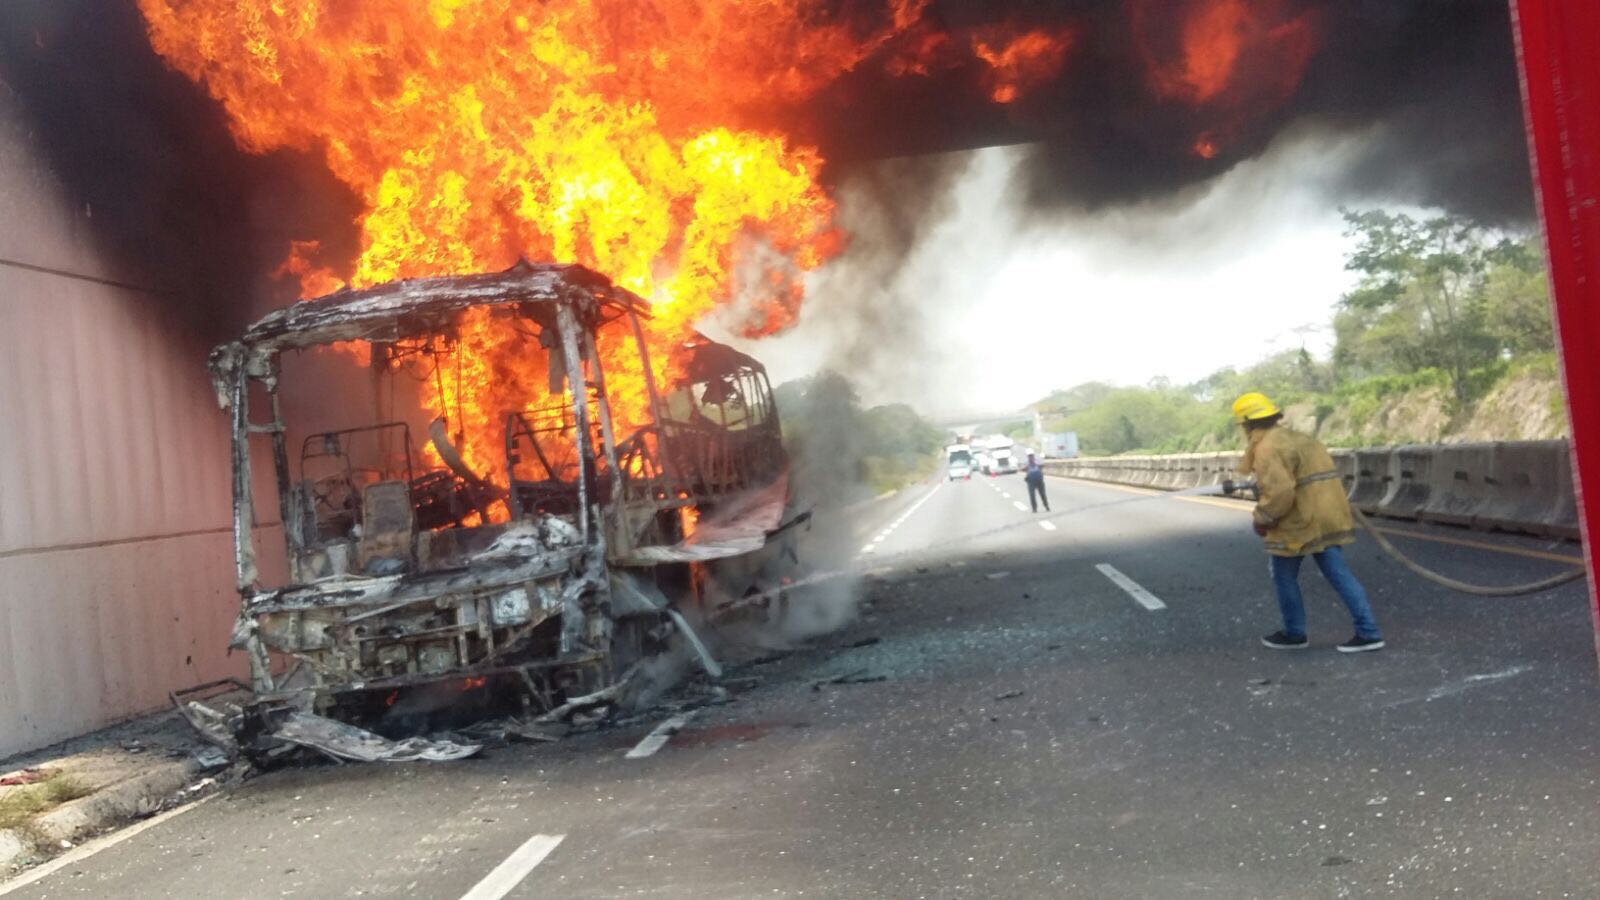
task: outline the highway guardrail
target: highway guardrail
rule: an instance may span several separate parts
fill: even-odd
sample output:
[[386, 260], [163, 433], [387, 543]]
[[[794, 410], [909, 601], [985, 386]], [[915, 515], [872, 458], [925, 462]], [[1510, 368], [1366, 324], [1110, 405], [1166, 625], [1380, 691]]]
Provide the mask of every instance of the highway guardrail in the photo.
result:
[[[1369, 515], [1575, 539], [1579, 537], [1576, 497], [1567, 440], [1544, 440], [1396, 446], [1331, 451], [1352, 504]], [[1219, 452], [1148, 456], [1095, 457], [1044, 461], [1043, 465], [1051, 475], [1165, 490], [1176, 490], [1220, 483], [1236, 476], [1242, 452]]]

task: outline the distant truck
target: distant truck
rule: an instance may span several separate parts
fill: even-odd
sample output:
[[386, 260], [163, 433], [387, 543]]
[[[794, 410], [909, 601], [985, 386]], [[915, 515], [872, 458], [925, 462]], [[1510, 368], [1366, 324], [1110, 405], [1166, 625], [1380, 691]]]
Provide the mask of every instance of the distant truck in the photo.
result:
[[981, 439], [983, 448], [981, 456], [983, 473], [989, 475], [1014, 474], [1017, 470], [1017, 459], [1013, 439], [1001, 436]]
[[1055, 459], [1065, 459], [1076, 458], [1079, 454], [1078, 438], [1075, 432], [1062, 432], [1064, 433], [1046, 434], [1042, 436], [1040, 452], [1044, 458]]
[[947, 479], [951, 481], [959, 479], [966, 480], [970, 478], [974, 468], [975, 460], [970, 446], [966, 444], [955, 444], [947, 446]]

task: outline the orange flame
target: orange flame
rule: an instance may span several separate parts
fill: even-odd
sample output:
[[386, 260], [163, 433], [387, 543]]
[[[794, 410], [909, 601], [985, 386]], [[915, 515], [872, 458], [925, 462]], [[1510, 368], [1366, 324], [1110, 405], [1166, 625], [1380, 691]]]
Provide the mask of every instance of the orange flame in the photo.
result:
[[315, 258], [320, 252], [320, 242], [315, 240], [302, 241], [291, 240], [289, 255], [274, 273], [276, 277], [294, 277], [300, 281], [304, 293], [308, 296], [318, 296], [338, 290], [345, 283], [332, 270], [315, 262]]
[[[1281, 0], [1184, 0], [1180, 4], [1142, 0], [1133, 7], [1134, 29], [1146, 56], [1151, 87], [1158, 96], [1208, 110], [1218, 123], [1196, 139], [1191, 150], [1200, 157], [1210, 159], [1253, 118], [1271, 112], [1288, 99], [1298, 87], [1317, 45], [1312, 14], [1288, 15]], [[1174, 16], [1180, 21], [1175, 43], [1157, 39]]]
[[1001, 104], [1013, 103], [1025, 90], [1054, 79], [1060, 72], [1071, 44], [1071, 32], [1063, 30], [1053, 32], [1043, 29], [1035, 29], [1013, 34], [1006, 28], [990, 28], [973, 36], [972, 43], [974, 55], [990, 67], [990, 98]]
[[[201, 83], [225, 107], [235, 139], [250, 152], [289, 148], [321, 152], [332, 172], [364, 200], [359, 254], [347, 282], [362, 287], [398, 278], [502, 269], [520, 259], [585, 263], [652, 302], [647, 341], [661, 382], [687, 329], [736, 295], [754, 299], [746, 333], [773, 333], [794, 323], [802, 294], [799, 280], [841, 249], [831, 221], [835, 205], [818, 184], [821, 156], [772, 129], [770, 110], [802, 101], [877, 53], [896, 60], [906, 74], [926, 70], [941, 41], [923, 19], [928, 0], [885, 0], [871, 16], [824, 16], [812, 0], [540, 0], [346, 0], [138, 0], [154, 47], [174, 69]], [[514, 336], [478, 316], [461, 329], [451, 377], [437, 379], [435, 403], [449, 418], [465, 461], [486, 476], [503, 470], [499, 415], [550, 401], [544, 364], [516, 351]], [[1063, 49], [1049, 35], [1027, 33], [976, 51], [994, 69], [994, 98], [1006, 103], [1060, 65]], [[621, 346], [603, 363], [621, 434], [647, 420], [642, 368], [631, 348]], [[302, 296], [320, 296], [336, 283], [332, 272], [316, 264], [314, 243], [293, 245], [281, 272], [301, 279]]]

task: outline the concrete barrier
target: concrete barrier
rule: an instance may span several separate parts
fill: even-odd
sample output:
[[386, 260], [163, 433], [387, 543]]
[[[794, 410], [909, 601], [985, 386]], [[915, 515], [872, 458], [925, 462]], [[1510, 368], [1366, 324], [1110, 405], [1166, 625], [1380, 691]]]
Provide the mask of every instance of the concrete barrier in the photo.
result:
[[1357, 469], [1354, 451], [1346, 450], [1333, 450], [1331, 453], [1347, 497], [1354, 491], [1357, 475]]
[[1579, 538], [1577, 501], [1570, 463], [1570, 452], [1565, 440], [1530, 442], [1507, 442], [1496, 445], [1490, 476], [1495, 490], [1478, 511], [1474, 523], [1478, 527], [1505, 530], [1516, 530], [1574, 539]]
[[1370, 448], [1353, 451], [1351, 455], [1355, 464], [1354, 483], [1349, 487], [1348, 495], [1351, 503], [1364, 512], [1376, 514], [1383, 501], [1394, 488], [1397, 477], [1396, 460], [1391, 448]]
[[1427, 491], [1415, 514], [1419, 520], [1470, 527], [1485, 506], [1496, 499], [1496, 485], [1492, 470], [1497, 445], [1490, 442], [1441, 446], [1432, 449]]
[[1168, 490], [1182, 489], [1186, 487], [1185, 476], [1187, 457], [1183, 455], [1178, 455], [1161, 458], [1158, 467], [1158, 478], [1154, 486]]
[[[1579, 536], [1577, 503], [1566, 440], [1441, 445], [1424, 445], [1332, 451], [1332, 457], [1352, 504], [1368, 514], [1484, 529], [1510, 531], [1575, 539]], [[1227, 451], [1218, 453], [1112, 457], [1045, 461], [1049, 474], [1174, 491], [1232, 479], [1243, 454]]]
[[1205, 455], [1200, 484], [1211, 485], [1218, 485], [1227, 480], [1237, 480], [1238, 476], [1236, 470], [1242, 454], [1236, 453], [1214, 453]]
[[1391, 465], [1397, 474], [1391, 489], [1380, 502], [1376, 510], [1377, 514], [1393, 518], [1416, 519], [1419, 512], [1427, 502], [1430, 490], [1435, 447], [1424, 445], [1408, 445], [1393, 449], [1394, 461]]

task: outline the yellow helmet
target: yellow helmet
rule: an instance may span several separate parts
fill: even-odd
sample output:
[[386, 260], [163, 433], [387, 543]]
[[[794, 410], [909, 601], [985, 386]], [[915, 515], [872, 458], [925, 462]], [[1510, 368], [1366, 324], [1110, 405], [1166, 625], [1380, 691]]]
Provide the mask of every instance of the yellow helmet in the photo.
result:
[[1264, 394], [1257, 392], [1251, 392], [1243, 395], [1234, 401], [1232, 408], [1233, 419], [1236, 424], [1263, 419], [1279, 414], [1281, 410]]

